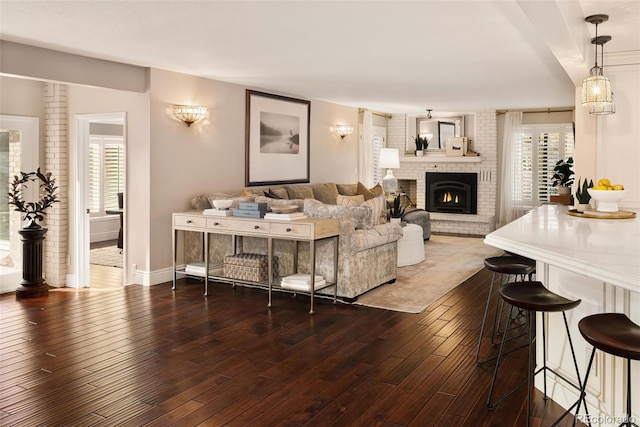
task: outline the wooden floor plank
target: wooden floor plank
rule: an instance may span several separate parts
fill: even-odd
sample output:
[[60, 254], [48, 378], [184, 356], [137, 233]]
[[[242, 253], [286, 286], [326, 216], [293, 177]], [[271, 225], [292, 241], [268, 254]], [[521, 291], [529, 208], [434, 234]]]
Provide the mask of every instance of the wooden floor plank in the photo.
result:
[[[477, 367], [473, 361], [490, 275], [483, 270], [418, 314], [402, 313], [318, 299], [315, 315], [308, 315], [309, 298], [275, 293], [273, 308], [267, 308], [265, 291], [212, 283], [210, 297], [202, 296], [202, 283], [182, 278], [177, 291], [172, 291], [169, 283], [151, 287], [133, 285], [122, 287], [118, 271], [91, 274], [100, 285], [90, 289], [53, 289], [47, 297], [17, 301], [12, 293], [0, 296], [1, 327], [0, 332], [0, 425], [136, 426], [147, 425], [211, 426], [228, 425], [383, 426], [387, 427], [436, 425], [515, 426], [524, 424], [526, 392], [522, 388], [491, 412], [485, 406], [492, 373], [491, 363]], [[499, 377], [497, 391], [503, 391], [524, 377], [526, 357], [516, 352], [505, 361], [506, 374]], [[549, 425], [563, 410], [535, 392], [533, 425]], [[488, 333], [482, 349], [490, 350]]]

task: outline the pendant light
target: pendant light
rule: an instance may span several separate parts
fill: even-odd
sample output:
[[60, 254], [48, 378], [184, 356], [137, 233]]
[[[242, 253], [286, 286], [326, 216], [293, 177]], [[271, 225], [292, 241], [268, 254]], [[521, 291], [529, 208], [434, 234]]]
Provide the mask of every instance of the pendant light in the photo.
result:
[[[612, 91], [611, 96], [611, 103], [602, 103], [589, 106], [589, 113], [595, 115], [604, 115], [615, 114], [615, 107], [614, 94]], [[601, 59], [602, 69], [604, 68], [603, 49], [604, 44], [611, 40], [611, 36], [599, 36], [597, 41], [595, 42], [597, 50], [597, 45], [600, 45]], [[595, 38], [592, 42], [594, 43]]]
[[612, 38], [609, 36], [602, 36], [600, 39], [597, 34], [598, 25], [608, 20], [608, 15], [599, 14], [588, 16], [584, 21], [596, 25], [596, 37], [590, 41], [596, 46], [595, 65], [590, 71], [590, 76], [584, 79], [582, 87], [582, 106], [597, 106], [606, 103], [610, 104], [612, 101], [612, 94], [610, 80], [604, 76], [602, 67], [598, 66], [597, 50], [597, 46], [605, 43]]

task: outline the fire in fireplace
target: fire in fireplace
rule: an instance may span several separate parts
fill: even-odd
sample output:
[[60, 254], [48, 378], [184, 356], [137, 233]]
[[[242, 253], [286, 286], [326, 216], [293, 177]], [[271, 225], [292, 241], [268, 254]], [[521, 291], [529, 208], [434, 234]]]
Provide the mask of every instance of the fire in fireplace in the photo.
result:
[[426, 172], [426, 210], [432, 212], [458, 213], [467, 214], [477, 214], [477, 173], [454, 173]]

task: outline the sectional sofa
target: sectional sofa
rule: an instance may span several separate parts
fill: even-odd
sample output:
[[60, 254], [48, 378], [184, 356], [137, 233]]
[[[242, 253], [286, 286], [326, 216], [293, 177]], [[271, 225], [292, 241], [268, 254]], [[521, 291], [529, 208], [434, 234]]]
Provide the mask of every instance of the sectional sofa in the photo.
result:
[[[402, 236], [402, 226], [386, 222], [386, 200], [379, 186], [369, 189], [359, 183], [347, 184], [324, 183], [318, 184], [264, 187], [259, 189], [245, 188], [237, 192], [200, 195], [193, 197], [191, 204], [194, 211], [212, 207], [212, 199], [233, 199], [235, 204], [250, 201], [266, 203], [270, 207], [276, 205], [296, 205], [310, 218], [338, 218], [340, 227], [337, 295], [343, 300], [353, 302], [360, 295], [382, 284], [394, 282], [396, 278], [397, 242]], [[333, 250], [334, 240], [318, 242], [316, 249], [316, 273], [329, 278], [334, 277]], [[293, 241], [275, 240], [274, 245], [274, 255], [278, 257], [280, 275], [293, 274]], [[220, 261], [232, 252], [231, 237], [223, 235], [210, 235], [210, 261]], [[202, 248], [201, 236], [196, 233], [185, 233], [185, 262], [200, 261]], [[265, 254], [267, 250], [266, 239], [244, 237], [242, 243], [242, 251]], [[308, 273], [308, 245], [300, 245], [298, 264], [299, 272]], [[326, 294], [333, 294], [333, 288], [325, 289]]]

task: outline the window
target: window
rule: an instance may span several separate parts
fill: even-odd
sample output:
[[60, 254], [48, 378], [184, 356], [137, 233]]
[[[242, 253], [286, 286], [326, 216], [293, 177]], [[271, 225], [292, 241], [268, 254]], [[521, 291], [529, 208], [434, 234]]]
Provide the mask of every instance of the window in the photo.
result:
[[374, 172], [373, 183], [381, 183], [383, 178], [386, 173], [383, 169], [379, 167], [379, 160], [381, 148], [385, 147], [385, 140], [384, 135], [378, 134], [377, 133], [373, 135], [374, 155]]
[[9, 233], [9, 218], [10, 208], [8, 203], [9, 199], [6, 195], [9, 191], [10, 187], [9, 158], [9, 132], [3, 131], [0, 134], [0, 194], [3, 194], [0, 198], [0, 240], [2, 243], [0, 244], [0, 248], [8, 249]]
[[111, 137], [91, 136], [89, 147], [89, 207], [91, 216], [102, 216], [106, 215], [106, 210], [113, 210], [118, 209], [118, 202], [117, 193], [124, 191], [124, 149], [123, 138], [119, 137]]
[[521, 146], [513, 152], [521, 168], [516, 168], [516, 181], [521, 183], [520, 188], [513, 188], [513, 196], [515, 200], [521, 200], [526, 208], [532, 208], [550, 200], [550, 195], [558, 195], [558, 188], [552, 186], [553, 169], [557, 161], [561, 159], [566, 160], [574, 155], [573, 124], [562, 124], [560, 125], [524, 125], [521, 129]]

